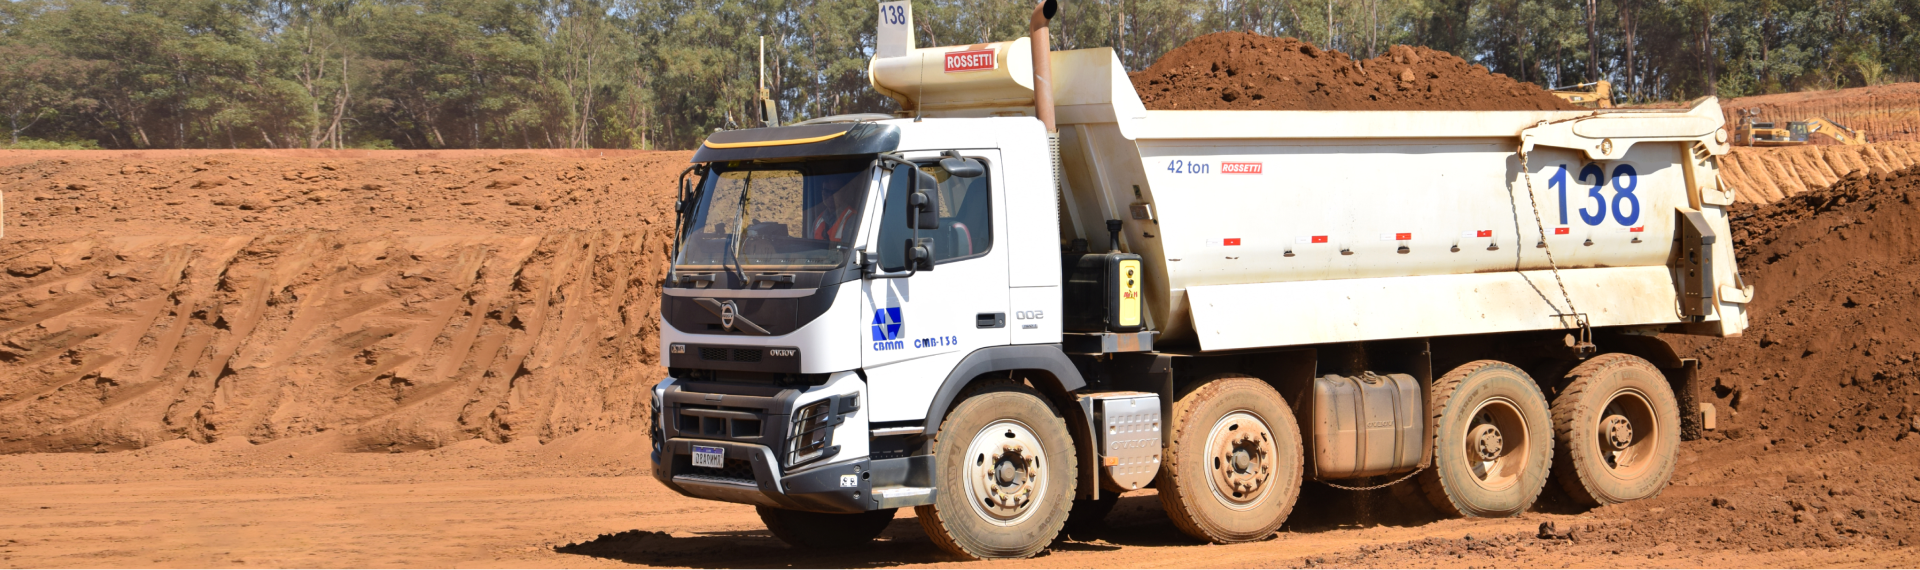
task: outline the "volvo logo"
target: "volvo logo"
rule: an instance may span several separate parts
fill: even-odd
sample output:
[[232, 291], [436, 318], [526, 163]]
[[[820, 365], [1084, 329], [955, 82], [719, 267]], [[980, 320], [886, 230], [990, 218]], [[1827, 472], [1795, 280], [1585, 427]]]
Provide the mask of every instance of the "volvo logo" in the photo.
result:
[[693, 299], [697, 305], [719, 318], [722, 330], [743, 332], [748, 334], [769, 335], [769, 331], [756, 324], [741, 312], [737, 304], [731, 300], [722, 301], [710, 298]]

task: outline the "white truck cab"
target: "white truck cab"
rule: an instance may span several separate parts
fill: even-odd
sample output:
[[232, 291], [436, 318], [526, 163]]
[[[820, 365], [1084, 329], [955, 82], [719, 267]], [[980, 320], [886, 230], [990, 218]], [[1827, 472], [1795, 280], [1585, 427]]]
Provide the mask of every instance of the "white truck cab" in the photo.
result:
[[654, 476], [685, 496], [756, 505], [773, 534], [798, 547], [849, 547], [874, 538], [901, 507], [913, 507], [936, 544], [966, 558], [1022, 557], [1040, 553], [1067, 524], [1097, 524], [1120, 493], [1155, 487], [1178, 527], [1200, 541], [1259, 540], [1284, 523], [1303, 481], [1414, 485], [1444, 514], [1497, 517], [1523, 512], [1549, 483], [1591, 506], [1655, 496], [1668, 483], [1680, 438], [1699, 434], [1692, 362], [1655, 334], [1739, 335], [1751, 295], [1734, 265], [1716, 159], [1728, 151], [1717, 103], [1705, 98], [1682, 110], [1447, 112], [1145, 111], [1111, 50], [1048, 51], [1044, 31], [1053, 3], [1035, 8], [1034, 37], [993, 44], [914, 49], [907, 2], [881, 3], [882, 46], [869, 70], [875, 89], [901, 102], [901, 114], [831, 117], [790, 126], [715, 132], [696, 153], [682, 184], [673, 265], [663, 289], [660, 336], [670, 376], [654, 388]]

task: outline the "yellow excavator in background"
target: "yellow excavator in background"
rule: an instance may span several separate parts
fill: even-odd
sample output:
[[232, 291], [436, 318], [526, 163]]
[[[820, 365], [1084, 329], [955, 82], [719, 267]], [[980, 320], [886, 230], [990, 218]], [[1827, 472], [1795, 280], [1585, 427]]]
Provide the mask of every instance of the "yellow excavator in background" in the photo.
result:
[[1569, 87], [1557, 88], [1550, 90], [1553, 95], [1576, 105], [1589, 108], [1613, 108], [1611, 86], [1609, 81], [1601, 80], [1594, 82], [1581, 84]]
[[1791, 121], [1781, 127], [1772, 122], [1760, 122], [1756, 120], [1760, 109], [1745, 109], [1740, 112], [1742, 117], [1736, 133], [1737, 140], [1744, 140], [1747, 146], [1771, 147], [1776, 146], [1794, 146], [1811, 144], [1810, 135], [1817, 134], [1828, 136], [1841, 145], [1848, 146], [1867, 144], [1867, 136], [1864, 130], [1854, 130], [1822, 118], [1816, 118], [1806, 121]]

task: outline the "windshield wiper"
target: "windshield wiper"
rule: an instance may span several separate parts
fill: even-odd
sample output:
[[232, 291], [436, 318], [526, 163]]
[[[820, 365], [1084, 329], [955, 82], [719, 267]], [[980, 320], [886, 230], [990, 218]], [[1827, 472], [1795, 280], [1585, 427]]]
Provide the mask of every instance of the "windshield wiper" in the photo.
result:
[[750, 286], [743, 268], [739, 262], [739, 257], [736, 249], [739, 242], [743, 242], [746, 230], [743, 224], [744, 211], [749, 200], [750, 193], [753, 188], [752, 182], [753, 177], [750, 173], [741, 189], [740, 197], [736, 206], [736, 214], [726, 247], [726, 254], [731, 255], [734, 260], [733, 266], [726, 266], [724, 256], [721, 264], [742, 283], [744, 287]]

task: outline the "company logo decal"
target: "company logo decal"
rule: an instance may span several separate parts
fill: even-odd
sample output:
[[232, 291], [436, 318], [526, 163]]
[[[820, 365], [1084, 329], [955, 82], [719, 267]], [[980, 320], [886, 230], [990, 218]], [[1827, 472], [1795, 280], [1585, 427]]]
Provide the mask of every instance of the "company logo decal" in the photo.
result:
[[734, 326], [738, 313], [738, 306], [732, 301], [725, 301], [721, 303], [721, 311], [719, 316], [724, 329], [731, 330]]
[[996, 68], [997, 62], [994, 49], [946, 52], [944, 56], [944, 71], [948, 73], [992, 70]]
[[875, 310], [871, 326], [871, 335], [874, 349], [879, 351], [894, 350], [905, 348], [905, 342], [900, 340], [904, 326], [901, 307], [890, 307]]
[[1221, 165], [1221, 173], [1226, 174], [1263, 174], [1263, 163], [1259, 162], [1223, 162]]

